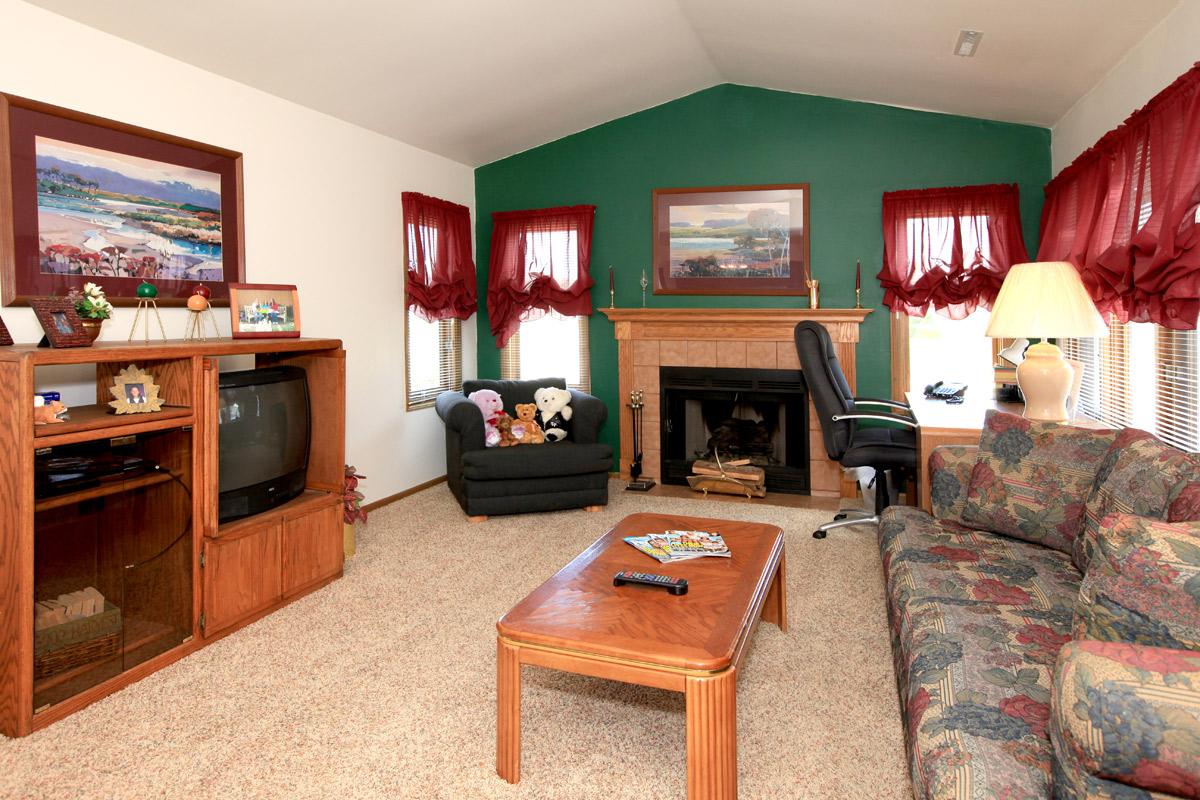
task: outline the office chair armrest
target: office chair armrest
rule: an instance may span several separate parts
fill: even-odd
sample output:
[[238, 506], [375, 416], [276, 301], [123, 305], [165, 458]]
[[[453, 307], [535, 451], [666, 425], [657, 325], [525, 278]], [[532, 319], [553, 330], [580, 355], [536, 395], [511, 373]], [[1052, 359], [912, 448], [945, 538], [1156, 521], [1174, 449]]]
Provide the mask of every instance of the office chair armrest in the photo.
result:
[[907, 410], [911, 410], [911, 406], [907, 403], [891, 400], [861, 397], [853, 397], [853, 401], [856, 405], [860, 404], [865, 405], [876, 405], [902, 409]]
[[896, 415], [879, 412], [877, 413], [833, 415], [832, 420], [836, 422], [844, 420], [865, 419], [870, 419], [896, 423], [904, 425], [914, 429], [920, 426], [912, 419]]

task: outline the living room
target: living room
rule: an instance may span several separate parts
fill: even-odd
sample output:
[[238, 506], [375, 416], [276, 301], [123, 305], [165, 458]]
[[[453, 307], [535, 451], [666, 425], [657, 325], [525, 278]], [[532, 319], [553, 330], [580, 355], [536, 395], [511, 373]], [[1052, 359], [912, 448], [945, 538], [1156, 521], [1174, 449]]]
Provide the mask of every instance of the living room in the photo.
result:
[[664, 797], [717, 798], [1200, 797], [1200, 343], [1198, 5], [1190, 0], [819, 4], [776, 0], [422, 5], [217, 3], [196, 5], [0, 0], [0, 323], [0, 676], [0, 797]]

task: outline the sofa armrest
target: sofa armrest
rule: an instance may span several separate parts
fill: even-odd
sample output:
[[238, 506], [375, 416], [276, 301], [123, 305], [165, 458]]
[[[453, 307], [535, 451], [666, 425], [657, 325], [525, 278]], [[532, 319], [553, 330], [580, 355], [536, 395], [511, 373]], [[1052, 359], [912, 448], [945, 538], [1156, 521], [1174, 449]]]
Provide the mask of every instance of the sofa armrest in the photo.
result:
[[1050, 731], [1059, 775], [1078, 792], [1065, 791], [1063, 796], [1119, 796], [1115, 791], [1096, 791], [1115, 784], [1185, 797], [1200, 797], [1200, 652], [1161, 648], [1123, 643], [1080, 640], [1066, 644], [1059, 653], [1054, 678]]
[[458, 436], [460, 452], [485, 448], [483, 415], [479, 408], [460, 391], [447, 391], [438, 395], [435, 402], [436, 411], [446, 426], [448, 433]]
[[598, 442], [600, 428], [607, 419], [608, 411], [607, 406], [600, 400], [594, 396], [578, 390], [570, 389], [572, 414], [571, 423], [573, 440], [579, 443], [592, 444]]
[[930, 490], [933, 515], [938, 518], [961, 522], [961, 514], [966, 503], [971, 474], [978, 457], [978, 445], [943, 445], [933, 449], [929, 457]]

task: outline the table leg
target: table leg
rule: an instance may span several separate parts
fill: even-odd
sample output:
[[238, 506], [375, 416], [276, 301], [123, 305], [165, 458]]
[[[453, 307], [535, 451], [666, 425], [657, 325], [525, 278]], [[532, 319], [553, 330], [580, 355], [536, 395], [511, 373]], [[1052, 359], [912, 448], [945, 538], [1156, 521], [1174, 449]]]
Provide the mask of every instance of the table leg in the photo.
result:
[[497, 734], [496, 769], [499, 776], [511, 784], [520, 781], [520, 718], [521, 668], [518, 648], [498, 638], [497, 643]]
[[737, 800], [736, 667], [709, 677], [687, 677], [685, 690], [688, 787], [688, 800]]
[[786, 580], [785, 554], [781, 552], [778, 567], [764, 602], [761, 616], [763, 620], [777, 625], [782, 631], [787, 632]]

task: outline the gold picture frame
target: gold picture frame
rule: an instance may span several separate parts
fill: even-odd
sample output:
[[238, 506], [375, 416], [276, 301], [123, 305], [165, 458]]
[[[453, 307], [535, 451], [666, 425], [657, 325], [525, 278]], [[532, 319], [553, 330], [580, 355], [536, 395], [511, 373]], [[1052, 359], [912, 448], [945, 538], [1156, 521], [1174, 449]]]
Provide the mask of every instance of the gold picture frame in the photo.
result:
[[159, 386], [153, 383], [153, 376], [132, 364], [115, 375], [113, 385], [108, 388], [114, 399], [107, 404], [114, 409], [116, 414], [145, 413], [161, 411], [163, 402], [159, 395]]

